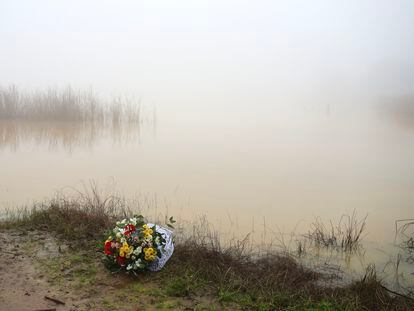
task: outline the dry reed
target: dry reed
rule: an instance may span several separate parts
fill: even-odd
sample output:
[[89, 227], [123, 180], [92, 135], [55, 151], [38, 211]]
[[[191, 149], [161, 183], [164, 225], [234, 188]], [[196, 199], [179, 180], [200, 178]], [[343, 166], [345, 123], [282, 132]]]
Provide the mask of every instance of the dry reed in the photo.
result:
[[68, 122], [110, 122], [114, 123], [129, 122], [142, 122], [141, 115], [141, 102], [136, 103], [128, 99], [123, 99], [119, 97], [111, 100], [108, 103], [100, 99], [91, 91], [77, 91], [70, 87], [61, 90], [49, 88], [45, 91], [25, 92], [20, 90], [15, 86], [0, 87], [0, 119], [7, 120], [51, 121]]
[[359, 248], [366, 225], [366, 220], [367, 216], [359, 220], [356, 213], [354, 210], [352, 215], [343, 215], [336, 225], [330, 220], [328, 227], [318, 217], [311, 225], [311, 229], [305, 237], [315, 245], [318, 246], [335, 248], [347, 252], [353, 252]]

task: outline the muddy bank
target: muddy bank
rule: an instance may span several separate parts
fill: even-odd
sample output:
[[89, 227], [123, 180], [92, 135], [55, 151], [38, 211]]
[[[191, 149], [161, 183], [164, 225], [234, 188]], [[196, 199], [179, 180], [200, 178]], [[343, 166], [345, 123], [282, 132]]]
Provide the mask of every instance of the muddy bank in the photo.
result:
[[174, 297], [174, 292], [170, 296], [163, 293], [167, 286], [160, 286], [158, 276], [151, 280], [154, 275], [146, 275], [141, 278], [135, 279], [120, 275], [113, 275], [107, 272], [94, 251], [90, 252], [75, 251], [51, 234], [43, 231], [12, 230], [0, 230], [0, 298], [1, 310], [31, 311], [38, 310], [165, 310], [173, 309], [186, 310], [238, 309], [237, 306], [226, 306], [220, 305], [219, 301], [208, 295], [183, 297]]
[[[372, 266], [361, 279], [357, 279], [345, 286], [336, 286], [335, 273], [326, 274], [305, 267], [288, 254], [269, 251], [256, 257], [243, 241], [236, 241], [228, 245], [222, 245], [216, 233], [205, 223], [194, 225], [190, 233], [176, 232], [174, 254], [161, 271], [156, 273], [146, 272], [134, 277], [123, 274], [111, 274], [102, 263], [103, 249], [103, 238], [116, 220], [128, 214], [129, 210], [125, 203], [111, 197], [105, 200], [96, 195], [92, 197], [82, 196], [78, 198], [58, 198], [22, 211], [0, 222], [1, 303], [9, 310], [39, 310], [44, 309], [69, 310], [288, 310], [414, 310], [414, 299], [389, 292], [383, 285]], [[60, 305], [57, 300], [65, 303]]]

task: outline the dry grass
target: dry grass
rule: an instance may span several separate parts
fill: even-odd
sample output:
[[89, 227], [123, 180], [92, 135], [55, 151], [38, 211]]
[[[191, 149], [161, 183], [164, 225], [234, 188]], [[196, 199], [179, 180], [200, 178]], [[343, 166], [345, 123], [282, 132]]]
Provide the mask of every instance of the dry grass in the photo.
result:
[[132, 122], [136, 123], [142, 122], [141, 115], [141, 102], [135, 103], [128, 99], [115, 98], [106, 103], [98, 98], [92, 91], [77, 91], [68, 86], [65, 90], [51, 89], [45, 91], [27, 92], [22, 91], [14, 86], [4, 88], [0, 87], [0, 119], [9, 120], [44, 121], [75, 122], [90, 122], [109, 123]]
[[[203, 295], [215, 295], [222, 302], [236, 303], [246, 310], [402, 310], [413, 310], [414, 302], [408, 298], [392, 294], [383, 287], [373, 268], [368, 269], [365, 277], [344, 288], [328, 288], [319, 286], [315, 281], [321, 278], [319, 274], [303, 267], [293, 258], [285, 254], [275, 253], [253, 254], [247, 237], [241, 241], [235, 241], [224, 246], [220, 242], [219, 236], [205, 220], [193, 225], [191, 233], [176, 233], [176, 249], [173, 256], [163, 271], [156, 276], [168, 295], [182, 296]], [[71, 197], [57, 196], [49, 202], [35, 205], [33, 209], [24, 210], [5, 221], [0, 222], [0, 228], [16, 227], [40, 229], [55, 233], [58, 237], [67, 241], [73, 246], [86, 245], [93, 249], [97, 244], [101, 244], [106, 230], [112, 227], [114, 220], [132, 214], [126, 202], [115, 195], [103, 196], [93, 183], [92, 187]], [[353, 240], [362, 233], [361, 225], [347, 232]], [[351, 220], [346, 227], [356, 223]], [[344, 245], [348, 241], [345, 234]]]
[[116, 143], [121, 143], [140, 140], [143, 125], [151, 125], [154, 121], [147, 117], [144, 121], [141, 102], [124, 97], [113, 98], [107, 102], [98, 98], [92, 91], [76, 91], [69, 87], [62, 90], [54, 89], [32, 92], [22, 91], [13, 86], [6, 88], [0, 87], [0, 148], [9, 147], [13, 150], [17, 150], [21, 143], [32, 142], [36, 145], [45, 144], [52, 150], [62, 148], [70, 151], [79, 146], [90, 147], [101, 138], [108, 137]]
[[350, 215], [343, 215], [335, 225], [331, 220], [327, 226], [318, 218], [316, 218], [315, 222], [311, 224], [311, 229], [305, 237], [316, 246], [335, 248], [347, 252], [353, 252], [359, 248], [366, 225], [366, 220], [367, 216], [359, 220], [355, 211]]
[[101, 239], [107, 229], [113, 224], [115, 220], [132, 214], [126, 204], [125, 200], [115, 195], [102, 196], [102, 191], [100, 191], [96, 184], [92, 182], [89, 188], [85, 188], [84, 192], [73, 189], [75, 193], [72, 197], [61, 193], [57, 194], [49, 202], [36, 203], [33, 207], [22, 209], [8, 213], [8, 217], [2, 221], [0, 227], [6, 228], [19, 226], [34, 229], [44, 230], [55, 233], [60, 237], [75, 244], [79, 243], [84, 244], [90, 242], [94, 244]]
[[397, 237], [398, 238], [402, 247], [410, 250], [414, 250], [414, 219], [401, 219], [395, 221], [395, 238], [397, 241]]

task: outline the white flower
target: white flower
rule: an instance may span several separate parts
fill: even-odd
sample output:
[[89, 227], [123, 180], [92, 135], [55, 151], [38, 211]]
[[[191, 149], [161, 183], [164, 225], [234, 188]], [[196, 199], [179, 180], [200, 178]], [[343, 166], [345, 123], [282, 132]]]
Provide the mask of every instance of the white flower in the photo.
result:
[[121, 238], [122, 236], [123, 235], [119, 232], [117, 232], [116, 235], [117, 238]]
[[137, 247], [133, 252], [135, 255], [139, 255], [142, 251], [142, 247]]
[[134, 255], [130, 257], [132, 258], [130, 259], [135, 260], [136, 257]]
[[126, 239], [125, 238], [121, 238], [121, 243], [125, 243], [126, 241]]
[[132, 268], [132, 265], [130, 264], [129, 263], [126, 269], [129, 270], [133, 269]]
[[139, 268], [143, 265], [142, 264], [141, 261], [142, 263], [141, 259], [138, 259], [135, 263], [136, 267]]
[[158, 235], [155, 239], [155, 243], [158, 244], [160, 243], [160, 238]]

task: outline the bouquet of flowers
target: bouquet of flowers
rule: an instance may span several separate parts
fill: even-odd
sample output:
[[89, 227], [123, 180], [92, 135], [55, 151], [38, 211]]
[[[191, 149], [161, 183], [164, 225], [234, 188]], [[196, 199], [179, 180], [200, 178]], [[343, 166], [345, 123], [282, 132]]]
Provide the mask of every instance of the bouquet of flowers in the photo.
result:
[[[146, 270], [156, 271], [160, 270], [171, 256], [174, 249], [172, 238], [172, 232], [168, 229], [152, 224], [146, 223], [143, 216], [139, 215], [129, 219], [125, 219], [117, 222], [115, 227], [104, 244], [104, 261], [111, 270], [123, 270], [134, 273]], [[171, 223], [175, 222], [171, 216], [168, 226], [172, 227]]]

